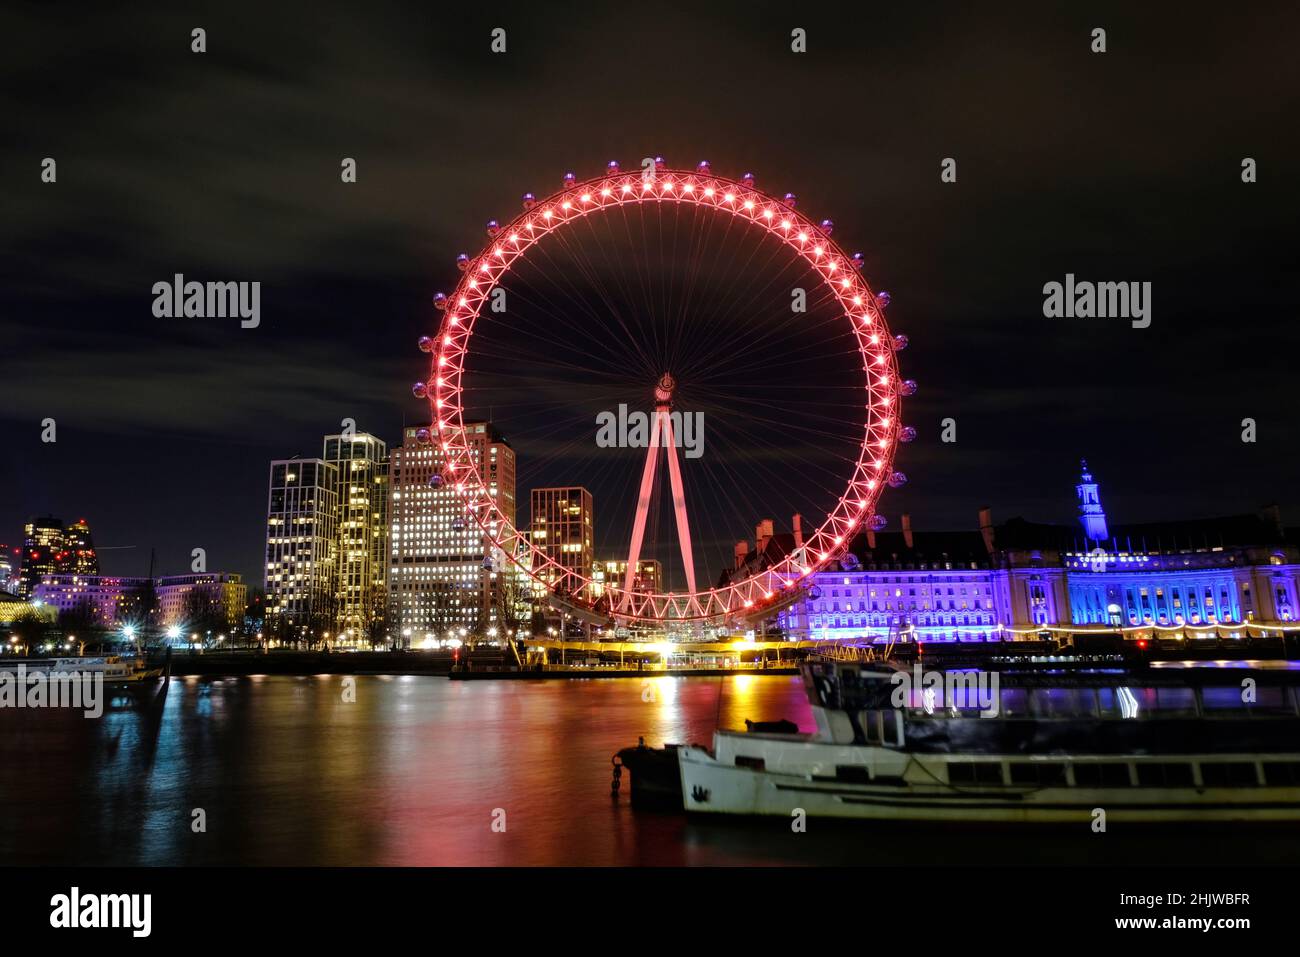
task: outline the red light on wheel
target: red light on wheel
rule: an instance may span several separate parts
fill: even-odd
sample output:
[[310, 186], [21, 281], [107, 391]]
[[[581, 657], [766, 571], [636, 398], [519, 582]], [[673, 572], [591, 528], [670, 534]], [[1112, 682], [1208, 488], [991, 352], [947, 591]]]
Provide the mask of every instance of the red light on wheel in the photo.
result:
[[[619, 175], [617, 163], [610, 163], [599, 177], [579, 183], [575, 174], [565, 175], [563, 191], [541, 200], [525, 194], [525, 212], [509, 224], [490, 223], [493, 243], [473, 258], [461, 253], [456, 266], [466, 274], [448, 299], [457, 305], [443, 319], [442, 352], [421, 340], [421, 349], [434, 353], [431, 390], [426, 379], [426, 395], [432, 400], [449, 476], [467, 508], [494, 509], [485, 480], [467, 448], [458, 447], [454, 458], [445, 436], [462, 432], [465, 405], [461, 375], [473, 351], [470, 340], [481, 311], [507, 269], [506, 255], [527, 262], [529, 248], [548, 233], [597, 211], [672, 200], [673, 204], [701, 206], [757, 226], [765, 236], [776, 236], [793, 259], [801, 260], [821, 278], [851, 326], [861, 358], [869, 401], [853, 481], [809, 540], [809, 555], [789, 560], [790, 572], [804, 579], [831, 560], [830, 541], [838, 549], [873, 509], [884, 487], [901, 487], [906, 477], [892, 468], [896, 438], [908, 439], [895, 426], [902, 414], [894, 411], [917, 389], [914, 380], [901, 380], [892, 354], [902, 348], [888, 329], [882, 311], [888, 297], [843, 272], [863, 269], [864, 256], [846, 254], [832, 236], [832, 221], [815, 222], [796, 209], [796, 196], [788, 192], [781, 200], [758, 191], [749, 173], [738, 181], [713, 176], [704, 162], [694, 172], [669, 169], [656, 157], [652, 176], [639, 177]], [[757, 576], [714, 589], [656, 593], [637, 598], [625, 616], [637, 620], [701, 620], [752, 607], [771, 598], [770, 578], [760, 583]], [[520, 565], [535, 583], [554, 590], [544, 571], [559, 568], [533, 542], [522, 542], [532, 560]], [[484, 529], [493, 546], [509, 553], [522, 543], [511, 523], [502, 521]], [[609, 596], [627, 598], [617, 587], [607, 586]], [[590, 598], [577, 598], [586, 607], [598, 607]], [[584, 578], [565, 571], [566, 580]]]

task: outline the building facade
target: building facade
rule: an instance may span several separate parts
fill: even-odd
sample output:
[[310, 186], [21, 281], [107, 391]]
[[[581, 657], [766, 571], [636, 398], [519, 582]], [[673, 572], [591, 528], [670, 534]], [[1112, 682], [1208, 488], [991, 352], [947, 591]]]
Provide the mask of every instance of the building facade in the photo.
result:
[[[988, 509], [980, 510], [978, 531], [949, 533], [913, 532], [905, 515], [901, 532], [862, 534], [852, 541], [842, 559], [815, 576], [803, 598], [777, 613], [772, 622], [791, 638], [879, 640], [903, 636], [929, 641], [992, 640], [1071, 630], [1114, 630], [1136, 638], [1158, 633], [1242, 635], [1295, 622], [1300, 582], [1300, 547], [1282, 525], [1276, 507], [1251, 515], [1150, 524], [1112, 525], [1107, 519], [1099, 489], [1085, 463], [1077, 489], [1079, 526], [1031, 523], [1017, 518], [996, 526]], [[797, 535], [773, 534], [769, 523], [763, 523], [751, 553], [748, 543], [737, 544], [736, 576], [777, 561], [797, 544]]]
[[84, 518], [65, 526], [62, 520], [52, 515], [31, 519], [25, 526], [17, 593], [20, 597], [29, 598], [34, 595], [36, 587], [46, 578], [52, 575], [76, 574], [93, 576], [99, 574], [99, 563], [88, 523]]
[[155, 582], [158, 624], [164, 630], [175, 627], [183, 630], [192, 629], [201, 624], [231, 632], [242, 630], [247, 602], [247, 588], [239, 574], [219, 573], [197, 573], [159, 578]]
[[17, 596], [19, 587], [18, 568], [21, 561], [22, 552], [20, 548], [0, 544], [0, 594]]
[[337, 468], [323, 459], [292, 459], [271, 461], [268, 493], [265, 580], [267, 633], [282, 639], [309, 637], [322, 640], [326, 633], [335, 632], [338, 586], [338, 539]]
[[[428, 427], [405, 428], [402, 446], [392, 450], [389, 561], [391, 630], [409, 647], [468, 633], [481, 634], [496, 626], [504, 606], [515, 600], [511, 586], [518, 576], [508, 574], [511, 564], [506, 556], [495, 553], [480, 527], [466, 513], [461, 499], [444, 479], [445, 456], [435, 442], [421, 439]], [[516, 453], [503, 436], [489, 422], [472, 422], [465, 425], [467, 440], [480, 475], [511, 525], [516, 522]]]
[[334, 629], [345, 640], [377, 640], [383, 637], [388, 609], [389, 463], [386, 443], [366, 432], [325, 436], [323, 460], [334, 468], [338, 565]]
[[36, 588], [32, 598], [52, 608], [61, 616], [71, 613], [79, 615], [91, 627], [102, 629], [115, 629], [127, 624], [142, 624], [146, 613], [147, 593], [150, 579], [142, 577], [83, 575], [72, 573], [62, 573], [46, 576]]
[[84, 575], [99, 575], [100, 567], [89, 525], [85, 519], [81, 518], [66, 527], [64, 537], [64, 560], [67, 565], [65, 570]]
[[[592, 578], [593, 598], [598, 599], [603, 595], [607, 584], [611, 584], [618, 588], [622, 588], [625, 581], [628, 563], [626, 559], [597, 561]], [[656, 559], [638, 559], [637, 572], [633, 580], [633, 590], [637, 592], [654, 593], [661, 593], [663, 589], [662, 564]]]
[[162, 577], [158, 578], [110, 576], [67, 573], [47, 576], [36, 588], [33, 601], [49, 607], [60, 617], [73, 614], [92, 629], [115, 630], [130, 625], [143, 630], [193, 627], [199, 623], [233, 633], [241, 628], [246, 601], [246, 589], [240, 575], [216, 572]]
[[[591, 493], [582, 486], [533, 488], [530, 498], [530, 522], [529, 533], [532, 544], [549, 559], [575, 575], [588, 580], [595, 570], [594, 545], [594, 502]], [[554, 581], [558, 575], [553, 572], [538, 572], [540, 579]], [[567, 590], [561, 582], [558, 590]]]

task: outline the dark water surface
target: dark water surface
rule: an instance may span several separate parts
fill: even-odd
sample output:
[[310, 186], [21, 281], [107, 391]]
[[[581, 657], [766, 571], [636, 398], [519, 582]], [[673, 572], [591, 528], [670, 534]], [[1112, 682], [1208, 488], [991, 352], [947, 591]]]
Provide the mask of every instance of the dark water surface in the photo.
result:
[[[109, 710], [97, 721], [66, 710], [0, 710], [0, 864], [588, 865], [765, 864], [969, 865], [1122, 863], [1201, 864], [1295, 863], [1300, 860], [1300, 829], [1291, 827], [1137, 828], [1033, 830], [809, 822], [808, 832], [795, 834], [785, 819], [737, 822], [687, 821], [683, 816], [632, 812], [626, 797], [610, 800], [611, 754], [642, 736], [653, 746], [669, 741], [710, 743], [714, 727], [786, 717], [811, 731], [810, 713], [798, 678], [777, 676], [452, 682], [438, 677], [357, 677], [355, 703], [344, 702], [342, 676], [174, 679], [161, 711]], [[192, 832], [193, 811], [206, 812], [206, 833]], [[495, 810], [505, 811], [506, 832], [491, 829]]]

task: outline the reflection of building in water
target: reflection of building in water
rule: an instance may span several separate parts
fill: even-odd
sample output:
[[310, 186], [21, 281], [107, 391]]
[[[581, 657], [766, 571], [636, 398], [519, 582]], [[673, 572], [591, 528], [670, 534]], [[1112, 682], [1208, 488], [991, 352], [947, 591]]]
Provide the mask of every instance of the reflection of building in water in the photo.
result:
[[[1117, 526], [1107, 522], [1099, 490], [1085, 464], [1078, 486], [1080, 526], [1033, 523], [1017, 517], [995, 526], [989, 509], [979, 510], [979, 529], [966, 532], [914, 532], [906, 514], [899, 532], [867, 532], [852, 540], [843, 559], [814, 576], [809, 596], [777, 614], [776, 623], [792, 637], [847, 639], [909, 633], [922, 640], [980, 640], [1036, 633], [1039, 627], [1092, 626], [1136, 630], [1168, 629], [1189, 634], [1244, 633], [1244, 626], [1281, 625], [1296, 621], [1300, 549], [1274, 505], [1260, 514]], [[775, 562], [802, 543], [797, 515], [793, 534], [775, 532], [770, 519], [759, 524], [753, 550], [747, 542], [737, 543], [734, 577], [748, 575]]]

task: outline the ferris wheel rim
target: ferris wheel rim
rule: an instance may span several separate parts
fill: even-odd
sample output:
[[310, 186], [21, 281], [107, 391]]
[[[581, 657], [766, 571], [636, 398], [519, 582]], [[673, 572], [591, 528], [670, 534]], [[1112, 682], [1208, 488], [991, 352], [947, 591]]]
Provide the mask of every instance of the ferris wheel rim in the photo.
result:
[[420, 340], [431, 354], [431, 372], [425, 390], [444, 463], [443, 468], [457, 497], [491, 544], [532, 579], [563, 600], [594, 607], [595, 601], [578, 597], [592, 585], [591, 570], [578, 574], [542, 551], [506, 517], [483, 481], [465, 432], [462, 378], [473, 329], [485, 304], [513, 263], [551, 232], [586, 216], [625, 206], [658, 203], [692, 204], [724, 212], [766, 231], [811, 266], [834, 295], [852, 327], [866, 378], [866, 423], [847, 488], [802, 546], [772, 565], [718, 587], [693, 591], [629, 592], [615, 582], [599, 583], [610, 599], [610, 616], [631, 621], [691, 622], [759, 613], [765, 605], [783, 605], [791, 593], [842, 553], [850, 538], [874, 521], [876, 505], [890, 476], [901, 427], [901, 398], [905, 393], [897, 367], [896, 346], [876, 295], [859, 271], [862, 265], [831, 238], [828, 220], [819, 225], [796, 209], [790, 196], [780, 200], [758, 189], [749, 176], [736, 180], [712, 172], [703, 165], [692, 172], [657, 166], [637, 174], [612, 170], [582, 181], [567, 175], [564, 187], [540, 201], [527, 194], [524, 210], [507, 224], [488, 223], [489, 243], [476, 255], [457, 258], [464, 274], [451, 295], [434, 299], [444, 314], [436, 340]]

